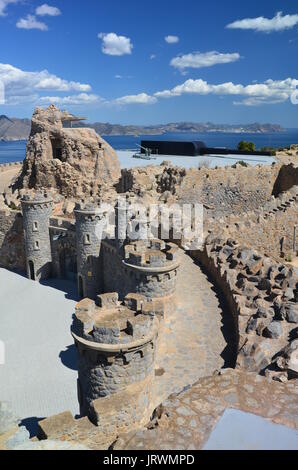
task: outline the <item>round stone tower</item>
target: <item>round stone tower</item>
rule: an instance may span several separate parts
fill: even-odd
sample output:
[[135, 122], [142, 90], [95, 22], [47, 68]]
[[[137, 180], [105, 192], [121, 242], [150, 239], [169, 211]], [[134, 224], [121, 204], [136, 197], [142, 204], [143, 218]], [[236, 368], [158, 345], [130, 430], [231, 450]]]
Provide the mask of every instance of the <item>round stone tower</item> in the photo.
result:
[[102, 287], [103, 283], [101, 274], [102, 270], [100, 265], [101, 263], [100, 253], [101, 249], [101, 234], [102, 224], [104, 220], [104, 214], [101, 210], [99, 204], [90, 202], [77, 205], [75, 210], [76, 224], [77, 250], [78, 283], [79, 297], [84, 298], [96, 299], [97, 294], [102, 293]]
[[52, 199], [46, 194], [36, 194], [33, 196], [27, 195], [23, 197], [21, 202], [22, 206], [26, 258], [28, 278], [32, 280], [39, 281], [49, 278], [51, 274], [51, 268], [52, 260], [50, 234], [49, 230], [50, 220], [52, 213]]
[[161, 240], [139, 240], [125, 246], [125, 258], [122, 262], [124, 270], [125, 283], [129, 292], [135, 292], [143, 295], [148, 299], [159, 299], [164, 298], [167, 304], [175, 294], [177, 277], [179, 266], [178, 251], [178, 247], [171, 243], [166, 243]]
[[131, 294], [126, 297], [123, 303], [119, 302], [117, 293], [99, 295], [96, 302], [86, 299], [77, 304], [72, 330], [78, 353], [78, 396], [82, 415], [87, 415], [92, 422], [101, 428], [103, 433], [108, 437], [115, 436], [122, 432], [126, 432], [138, 425], [146, 423], [152, 412], [152, 381], [154, 377], [154, 368], [156, 344], [159, 322], [158, 316], [161, 312], [160, 305], [153, 302], [147, 302], [143, 296], [136, 294]]

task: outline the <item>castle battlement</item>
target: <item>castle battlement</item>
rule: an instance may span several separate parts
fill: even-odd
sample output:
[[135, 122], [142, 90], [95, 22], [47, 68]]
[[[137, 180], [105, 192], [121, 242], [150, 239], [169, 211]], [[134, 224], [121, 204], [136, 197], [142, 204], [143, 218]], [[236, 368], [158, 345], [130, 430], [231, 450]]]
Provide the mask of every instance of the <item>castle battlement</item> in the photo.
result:
[[[86, 298], [77, 304], [72, 327], [72, 333], [78, 353], [78, 396], [82, 415], [87, 415], [92, 422], [98, 426], [105, 425], [105, 418], [103, 414], [103, 409], [109, 409], [108, 414], [113, 418], [109, 424], [110, 430], [104, 431], [116, 435], [123, 427], [128, 430], [134, 425], [136, 418], [138, 423], [148, 419], [150, 413], [151, 393], [151, 385], [154, 373], [156, 345], [160, 321], [158, 317], [161, 313], [163, 307], [157, 302], [148, 302], [144, 296], [137, 294], [129, 294], [123, 302], [119, 301], [118, 293], [110, 293], [97, 296], [96, 302]], [[133, 413], [127, 413], [127, 409], [131, 409]]]
[[32, 194], [30, 193], [26, 194], [22, 197], [21, 202], [23, 208], [27, 206], [28, 207], [29, 206], [34, 209], [35, 205], [37, 207], [42, 205], [42, 206], [51, 208], [53, 203], [53, 200], [51, 196], [49, 196], [46, 192], [44, 193], [36, 193]]
[[[76, 340], [80, 342], [80, 337], [92, 343], [98, 343], [103, 346], [112, 345], [121, 345], [120, 349], [127, 348], [132, 349], [134, 341], [138, 341], [138, 346], [142, 343], [138, 340], [144, 339], [146, 341], [154, 335], [155, 329], [155, 314], [161, 315], [162, 306], [157, 303], [147, 301], [145, 297], [139, 294], [130, 294], [125, 298], [124, 302], [119, 302], [118, 293], [110, 293], [97, 296], [96, 302], [86, 298], [77, 304], [75, 318], [72, 331]], [[88, 347], [88, 343], [82, 342], [86, 347]]]
[[125, 257], [124, 264], [143, 268], [168, 268], [172, 270], [173, 264], [177, 264], [177, 260], [178, 248], [172, 243], [167, 244], [163, 241], [159, 240], [139, 240], [125, 246]]

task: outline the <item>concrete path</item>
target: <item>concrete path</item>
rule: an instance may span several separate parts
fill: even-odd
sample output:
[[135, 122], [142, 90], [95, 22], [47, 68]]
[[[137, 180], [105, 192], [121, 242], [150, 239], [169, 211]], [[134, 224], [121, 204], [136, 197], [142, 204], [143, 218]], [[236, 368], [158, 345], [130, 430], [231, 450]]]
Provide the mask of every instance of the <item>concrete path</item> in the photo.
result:
[[178, 309], [167, 317], [161, 342], [157, 357], [155, 395], [157, 405], [167, 398], [171, 393], [179, 393], [185, 386], [195, 383], [199, 378], [211, 375], [216, 370], [232, 365], [232, 356], [231, 345], [227, 344], [230, 338], [231, 326], [223, 313], [220, 301], [211, 283], [203, 273], [198, 265], [184, 252], [180, 251], [181, 268], [178, 277], [177, 293]]
[[47, 286], [40, 285], [8, 271], [0, 269], [0, 339], [5, 345], [5, 364], [0, 366], [0, 401], [9, 401], [16, 415], [25, 420], [30, 429], [36, 425], [36, 418], [42, 418], [68, 410], [75, 415], [79, 413], [76, 392], [76, 354], [70, 332], [70, 327], [74, 310], [75, 301], [67, 298], [67, 291], [74, 298], [74, 285], [66, 281], [49, 281]]

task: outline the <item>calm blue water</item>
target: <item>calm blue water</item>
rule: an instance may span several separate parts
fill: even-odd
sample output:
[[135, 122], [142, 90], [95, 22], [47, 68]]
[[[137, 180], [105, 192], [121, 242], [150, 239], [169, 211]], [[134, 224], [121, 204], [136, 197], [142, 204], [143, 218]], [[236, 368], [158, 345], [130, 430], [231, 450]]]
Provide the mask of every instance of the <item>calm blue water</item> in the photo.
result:
[[[290, 129], [281, 133], [253, 134], [243, 133], [239, 134], [229, 133], [168, 133], [163, 135], [153, 136], [141, 136], [137, 137], [131, 136], [111, 136], [103, 137], [117, 150], [123, 150], [130, 149], [135, 150], [142, 139], [151, 140], [199, 140], [204, 141], [207, 146], [212, 147], [221, 147], [236, 148], [240, 140], [253, 141], [258, 149], [264, 146], [277, 147], [285, 147], [295, 143], [298, 144], [298, 129]], [[18, 142], [0, 142], [0, 164], [18, 161], [22, 161], [25, 156], [26, 141], [20, 141]]]

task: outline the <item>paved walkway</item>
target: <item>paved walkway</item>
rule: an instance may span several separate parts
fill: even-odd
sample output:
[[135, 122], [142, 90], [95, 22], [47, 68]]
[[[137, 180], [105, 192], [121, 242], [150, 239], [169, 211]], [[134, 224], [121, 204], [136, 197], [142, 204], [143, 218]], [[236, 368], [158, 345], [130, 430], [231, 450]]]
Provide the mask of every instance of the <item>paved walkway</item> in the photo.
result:
[[168, 316], [164, 328], [164, 332], [157, 356], [156, 399], [156, 405], [167, 398], [170, 394], [180, 392], [185, 386], [195, 383], [199, 378], [212, 375], [214, 371], [226, 366], [231, 366], [231, 352], [228, 343], [231, 328], [223, 314], [220, 301], [211, 283], [198, 265], [184, 252], [180, 251], [181, 266], [178, 277], [177, 292], [178, 309]]
[[[49, 281], [48, 286], [39, 285], [23, 277], [0, 268], [0, 339], [5, 345], [5, 365], [0, 365], [0, 401], [9, 401], [16, 415], [25, 420], [30, 429], [34, 427], [36, 419], [69, 410], [75, 415], [79, 413], [76, 392], [76, 354], [70, 332], [70, 327], [75, 304], [74, 300], [66, 298], [66, 291], [73, 291], [73, 283], [57, 281]], [[52, 287], [57, 287], [63, 290], [58, 290]]]

